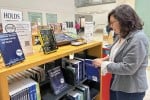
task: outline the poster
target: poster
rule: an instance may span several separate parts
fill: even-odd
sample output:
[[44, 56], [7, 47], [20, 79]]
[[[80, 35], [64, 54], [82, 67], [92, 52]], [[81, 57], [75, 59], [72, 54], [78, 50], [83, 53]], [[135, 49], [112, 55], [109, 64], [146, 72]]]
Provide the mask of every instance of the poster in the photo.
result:
[[4, 20], [5, 21], [23, 21], [21, 20], [23, 19], [22, 12], [13, 10], [1, 9], [1, 14], [2, 24]]
[[84, 32], [84, 37], [87, 43], [93, 41], [93, 37], [94, 27], [94, 23], [92, 22], [85, 22], [84, 29], [85, 27]]
[[3, 22], [3, 32], [5, 33], [12, 32], [16, 32], [18, 36], [21, 46], [25, 55], [32, 54], [33, 52], [32, 46], [32, 42], [31, 27], [30, 22], [22, 21], [7, 21]]

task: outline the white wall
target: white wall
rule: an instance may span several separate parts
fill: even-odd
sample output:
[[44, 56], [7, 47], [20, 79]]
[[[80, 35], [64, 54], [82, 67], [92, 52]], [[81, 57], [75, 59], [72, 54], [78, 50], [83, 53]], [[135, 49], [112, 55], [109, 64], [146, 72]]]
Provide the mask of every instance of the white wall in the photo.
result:
[[[43, 20], [43, 24], [46, 25], [46, 15], [44, 14], [49, 13], [57, 14], [58, 20], [58, 22], [70, 21], [74, 21], [75, 19], [75, 15], [74, 17], [75, 11], [74, 0], [0, 0], [0, 9], [5, 8], [3, 9], [8, 9], [13, 10], [22, 11], [23, 13], [24, 20], [28, 20], [28, 12], [38, 12], [42, 13]], [[0, 18], [0, 23], [1, 21], [1, 16]]]
[[76, 9], [76, 13], [85, 13], [83, 14], [87, 13], [91, 14], [93, 16], [93, 20], [95, 23], [95, 30], [98, 28], [103, 29], [107, 24], [107, 16], [110, 11], [114, 8], [115, 8], [117, 4], [115, 3], [111, 3], [107, 4], [93, 6], [85, 7], [78, 8]]
[[127, 4], [131, 6], [133, 8], [135, 8], [135, 0], [116, 0], [117, 4], [118, 5], [123, 4]]
[[76, 13], [83, 14], [81, 13], [85, 14], [87, 13], [88, 15], [88, 13], [92, 15], [93, 17], [93, 21], [95, 21], [95, 25], [96, 27], [95, 29], [99, 28], [102, 29], [107, 25], [107, 19], [108, 13], [118, 5], [123, 4], [128, 4], [134, 8], [135, 6], [135, 0], [116, 0], [116, 3], [112, 3], [100, 5], [94, 6], [84, 7], [78, 8], [76, 9]]

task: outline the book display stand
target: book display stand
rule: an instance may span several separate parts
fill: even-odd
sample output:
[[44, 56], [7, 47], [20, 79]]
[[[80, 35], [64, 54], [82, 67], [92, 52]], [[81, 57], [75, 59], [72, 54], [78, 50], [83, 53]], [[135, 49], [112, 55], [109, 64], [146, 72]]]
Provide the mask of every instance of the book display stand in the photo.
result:
[[[34, 54], [30, 55], [27, 56], [25, 60], [21, 63], [16, 64], [11, 67], [6, 67], [4, 66], [4, 62], [1, 62], [0, 65], [1, 70], [0, 71], [0, 100], [10, 100], [10, 97], [8, 91], [9, 91], [8, 80], [7, 80], [9, 75], [12, 75], [19, 72], [32, 68], [36, 66], [37, 66], [50, 62], [54, 61], [59, 59], [71, 55], [69, 54], [83, 53], [83, 51], [87, 53], [87, 55], [93, 56], [96, 57], [101, 57], [102, 55], [102, 42], [95, 41], [82, 45], [76, 47], [76, 46], [67, 45], [65, 46], [59, 47], [56, 52], [51, 53], [47, 55], [43, 54], [43, 52], [35, 52]], [[57, 95], [55, 99], [51, 99], [54, 100], [59, 100], [58, 96], [63, 96], [65, 94], [59, 94], [61, 95]], [[49, 96], [49, 100], [50, 99], [55, 96], [53, 96], [46, 94]], [[97, 100], [102, 100], [98, 98], [97, 98]], [[101, 91], [100, 89], [100, 93], [101, 95]], [[70, 87], [69, 85], [68, 88]], [[62, 92], [65, 93], [67, 92]], [[69, 89], [68, 90], [69, 92]]]

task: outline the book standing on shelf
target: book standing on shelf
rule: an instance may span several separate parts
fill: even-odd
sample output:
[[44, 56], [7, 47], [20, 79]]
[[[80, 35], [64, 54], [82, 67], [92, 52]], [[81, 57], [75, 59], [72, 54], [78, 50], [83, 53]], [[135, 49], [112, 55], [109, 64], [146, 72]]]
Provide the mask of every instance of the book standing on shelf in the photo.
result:
[[60, 93], [66, 89], [67, 88], [67, 84], [64, 79], [63, 74], [61, 70], [60, 66], [53, 68], [48, 71], [49, 79], [50, 79], [50, 83], [53, 93], [56, 95]]
[[24, 60], [25, 58], [23, 51], [21, 46], [17, 35], [16, 32], [11, 32], [13, 33], [1, 33], [0, 36], [0, 51], [2, 55], [3, 59], [4, 62], [6, 66], [10, 66], [18, 62], [20, 62]]
[[56, 49], [58, 49], [56, 41], [53, 30], [47, 29], [43, 29], [41, 30], [40, 31], [40, 38], [42, 47], [44, 54], [48, 54], [48, 53], [56, 51]]
[[9, 91], [10, 99], [13, 100], [41, 100], [40, 92], [39, 88], [39, 84], [31, 79], [21, 79], [23, 80], [12, 82], [14, 83], [9, 84]]
[[86, 71], [87, 79], [97, 82], [100, 82], [100, 75], [99, 71], [100, 69], [99, 68], [95, 68], [93, 64], [92, 65], [92, 60], [90, 59], [85, 59], [85, 63]]

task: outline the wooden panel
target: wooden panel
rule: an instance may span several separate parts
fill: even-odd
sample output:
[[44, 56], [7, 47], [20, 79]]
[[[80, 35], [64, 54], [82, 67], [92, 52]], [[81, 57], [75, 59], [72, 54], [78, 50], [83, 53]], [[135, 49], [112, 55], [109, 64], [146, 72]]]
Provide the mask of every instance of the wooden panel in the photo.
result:
[[4, 74], [3, 76], [0, 72], [0, 100], [10, 100], [8, 93], [9, 95], [8, 85], [7, 78]]

